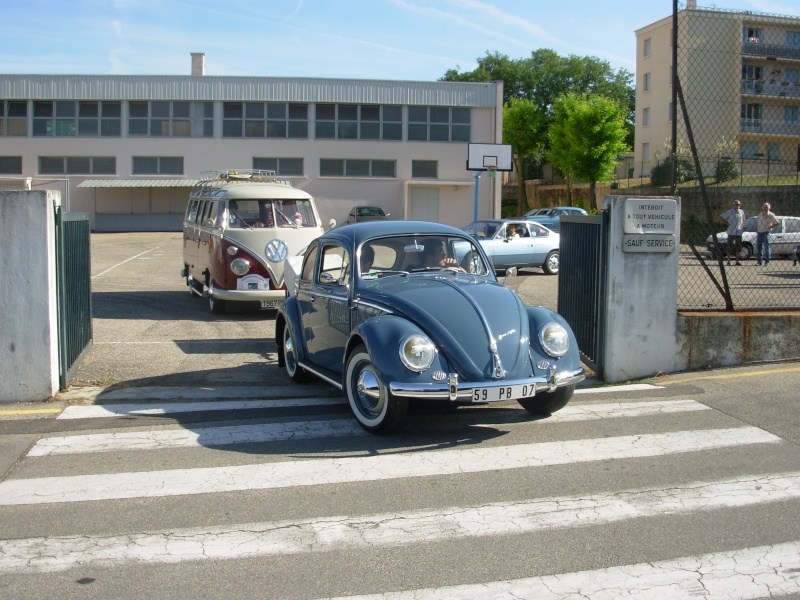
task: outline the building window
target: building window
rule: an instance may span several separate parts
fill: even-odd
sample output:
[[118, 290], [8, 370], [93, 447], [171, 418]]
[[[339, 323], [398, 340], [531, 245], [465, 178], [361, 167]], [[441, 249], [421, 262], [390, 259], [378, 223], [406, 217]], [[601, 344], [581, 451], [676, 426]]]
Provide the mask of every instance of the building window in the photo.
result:
[[0, 156], [0, 174], [7, 175], [22, 175], [22, 156]]
[[642, 146], [642, 159], [645, 163], [646, 162], [650, 161], [650, 147], [649, 143], [643, 143]]
[[213, 102], [165, 101], [131, 101], [128, 105], [129, 112], [128, 119], [128, 134], [132, 137], [146, 136], [153, 137], [213, 137]]
[[27, 101], [6, 101], [0, 100], [0, 136], [27, 136]]
[[646, 73], [644, 74], [643, 83], [643, 91], [647, 92], [651, 91], [651, 73]]
[[56, 137], [121, 137], [121, 102], [117, 101], [102, 102], [96, 101], [33, 101], [33, 136]]
[[438, 178], [438, 161], [418, 160], [412, 160], [412, 178]]
[[470, 142], [471, 113], [469, 108], [426, 106], [410, 106], [409, 110], [408, 123], [408, 133], [407, 137], [409, 141]]
[[643, 109], [643, 126], [649, 126], [650, 124], [650, 109], [651, 108], [647, 107]]
[[133, 156], [132, 173], [136, 175], [141, 175], [145, 174], [152, 175], [183, 175], [183, 157], [139, 157]]
[[643, 55], [646, 57], [650, 57], [652, 53], [652, 42], [651, 38], [648, 38], [644, 40], [643, 45]]
[[57, 157], [39, 156], [39, 173], [50, 175], [112, 175], [116, 174], [116, 157]]
[[402, 107], [394, 105], [321, 104], [320, 104], [316, 104], [315, 135], [317, 139], [340, 139], [383, 140], [398, 141], [402, 140]]
[[223, 137], [266, 138], [291, 139], [308, 139], [308, 104], [300, 103], [270, 102], [224, 102], [223, 107]]
[[757, 141], [748, 140], [744, 140], [740, 142], [740, 154], [742, 159], [754, 159], [758, 158], [759, 152], [759, 145]]
[[786, 124], [797, 125], [800, 121], [798, 120], [800, 109], [800, 107], [796, 106], [784, 106], [784, 120]]
[[748, 27], [743, 27], [743, 41], [753, 43], [760, 43], [762, 34], [760, 29]]
[[396, 178], [396, 161], [382, 160], [356, 159], [320, 159], [320, 176], [325, 177], [361, 177]]
[[800, 46], [800, 32], [792, 31], [787, 31], [786, 36], [786, 44], [790, 46]]
[[741, 124], [742, 130], [756, 131], [760, 131], [762, 124], [762, 104], [741, 104]]
[[781, 159], [780, 144], [775, 142], [767, 142], [767, 152], [766, 154], [767, 160], [774, 161], [780, 161]]
[[253, 157], [253, 169], [273, 171], [278, 175], [285, 176], [303, 176], [303, 158], [295, 158], [277, 157], [273, 158], [263, 157]]

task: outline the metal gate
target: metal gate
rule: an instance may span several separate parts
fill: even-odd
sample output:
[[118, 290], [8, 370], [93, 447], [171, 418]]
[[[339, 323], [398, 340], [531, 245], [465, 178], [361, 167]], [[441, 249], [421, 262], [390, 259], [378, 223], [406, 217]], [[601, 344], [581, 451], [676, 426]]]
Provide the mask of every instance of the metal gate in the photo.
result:
[[558, 312], [566, 319], [576, 336], [583, 362], [593, 370], [599, 379], [603, 379], [603, 345], [605, 334], [606, 277], [608, 254], [608, 212], [604, 211], [599, 215], [585, 216], [571, 215], [562, 217], [560, 223], [560, 263], [558, 287]]
[[63, 212], [62, 207], [56, 207], [56, 245], [59, 357], [59, 388], [65, 389], [74, 371], [92, 340], [91, 275], [90, 266], [90, 223], [88, 214]]

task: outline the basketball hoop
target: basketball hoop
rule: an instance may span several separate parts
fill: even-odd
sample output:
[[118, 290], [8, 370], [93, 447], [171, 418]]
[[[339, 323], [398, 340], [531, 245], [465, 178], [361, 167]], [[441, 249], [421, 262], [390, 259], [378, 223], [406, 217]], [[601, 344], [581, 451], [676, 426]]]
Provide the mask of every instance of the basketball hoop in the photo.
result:
[[497, 177], [497, 166], [495, 165], [486, 165], [486, 170], [488, 177], [493, 178]]

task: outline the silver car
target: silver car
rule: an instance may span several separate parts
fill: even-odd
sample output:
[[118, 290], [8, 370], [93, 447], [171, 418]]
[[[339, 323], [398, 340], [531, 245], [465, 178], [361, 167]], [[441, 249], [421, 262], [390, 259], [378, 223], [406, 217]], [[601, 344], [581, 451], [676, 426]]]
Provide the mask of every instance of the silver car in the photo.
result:
[[512, 219], [508, 220], [484, 220], [473, 222], [463, 230], [480, 242], [492, 262], [495, 271], [503, 271], [511, 267], [522, 268], [530, 267], [541, 268], [546, 274], [553, 275], [559, 273], [559, 234], [536, 222], [527, 220]]
[[[783, 256], [788, 257], [793, 256], [795, 246], [800, 245], [800, 217], [788, 216], [777, 216], [780, 225], [771, 231], [769, 238], [771, 255], [775, 257]], [[753, 216], [746, 219], [742, 236], [742, 246], [740, 256], [743, 261], [754, 256], [757, 246], [756, 241], [757, 217]], [[723, 257], [727, 251], [727, 232], [716, 233]], [[712, 257], [717, 256], [712, 237], [708, 235], [707, 242], [707, 248]]]

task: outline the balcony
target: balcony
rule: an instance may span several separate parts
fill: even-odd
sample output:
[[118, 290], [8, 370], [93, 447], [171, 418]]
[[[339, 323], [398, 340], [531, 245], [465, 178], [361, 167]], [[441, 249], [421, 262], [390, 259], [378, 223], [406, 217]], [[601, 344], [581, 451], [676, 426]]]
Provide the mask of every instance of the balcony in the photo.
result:
[[768, 58], [796, 60], [800, 61], [800, 46], [794, 46], [782, 44], [768, 44], [760, 42], [750, 41], [746, 41], [742, 43], [742, 54], [748, 56], [752, 56]]
[[777, 97], [800, 98], [800, 83], [796, 82], [789, 82], [775, 81], [775, 82], [760, 80], [741, 80], [741, 93], [753, 95]]
[[796, 121], [774, 120], [768, 120], [757, 118], [740, 118], [740, 131], [743, 133], [754, 133], [775, 135], [800, 136], [800, 122]]

